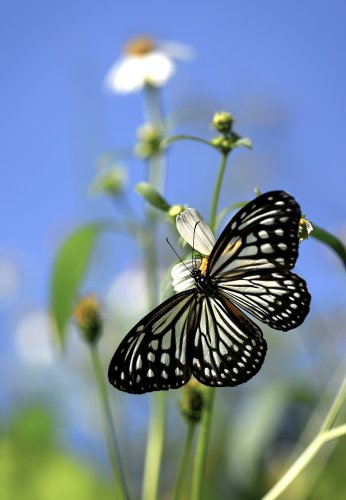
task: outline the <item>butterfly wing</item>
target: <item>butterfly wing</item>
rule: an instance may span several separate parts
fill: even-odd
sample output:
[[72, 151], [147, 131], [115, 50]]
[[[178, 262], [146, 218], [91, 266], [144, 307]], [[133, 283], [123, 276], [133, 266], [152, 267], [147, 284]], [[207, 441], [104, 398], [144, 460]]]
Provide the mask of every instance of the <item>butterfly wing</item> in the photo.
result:
[[188, 344], [192, 338], [191, 333], [195, 330], [196, 318], [195, 314], [191, 313], [196, 306], [196, 295], [195, 290], [190, 290], [176, 294], [164, 302], [141, 320], [125, 337], [120, 344], [111, 361], [108, 372], [109, 381], [115, 387], [123, 391], [136, 394], [159, 390], [164, 390], [181, 387], [191, 378], [191, 371], [188, 359], [190, 348]]
[[223, 231], [214, 248], [208, 261], [207, 274], [228, 299], [260, 320], [277, 329], [285, 331], [299, 326], [304, 320], [309, 310], [310, 296], [304, 280], [290, 272], [296, 261], [298, 254], [298, 230], [301, 214], [300, 207], [293, 197], [283, 191], [273, 191], [262, 195], [249, 203], [236, 214]]
[[192, 372], [196, 379], [207, 386], [235, 386], [247, 381], [255, 375], [261, 367], [267, 350], [266, 343], [258, 326], [248, 318], [234, 305], [225, 297], [221, 295], [207, 296], [207, 295], [197, 297], [197, 309], [199, 319], [194, 337], [192, 364]]
[[301, 213], [299, 205], [293, 197], [284, 191], [272, 191], [259, 196], [242, 208], [229, 222], [220, 236], [209, 257], [207, 272], [211, 277], [215, 276], [220, 277], [224, 274], [241, 274], [264, 269], [271, 269], [275, 270], [280, 268], [289, 269], [293, 268], [298, 255], [298, 230]]

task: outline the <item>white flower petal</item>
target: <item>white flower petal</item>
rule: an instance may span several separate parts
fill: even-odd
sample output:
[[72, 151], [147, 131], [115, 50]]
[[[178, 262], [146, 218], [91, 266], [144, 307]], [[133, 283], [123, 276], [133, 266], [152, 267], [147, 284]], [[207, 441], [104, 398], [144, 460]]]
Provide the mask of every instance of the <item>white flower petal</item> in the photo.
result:
[[192, 260], [177, 264], [173, 267], [171, 272], [172, 280], [172, 286], [176, 292], [180, 292], [191, 289], [195, 288], [195, 282], [191, 275], [191, 272], [195, 266], [199, 267], [200, 263], [200, 258], [193, 264]]
[[139, 90], [147, 83], [160, 87], [164, 85], [171, 78], [175, 71], [175, 65], [172, 59], [164, 53], [159, 51], [155, 51], [143, 56], [124, 56], [112, 66], [105, 78], [105, 87], [112, 92], [125, 93], [133, 92]]
[[176, 223], [177, 229], [180, 234], [189, 244], [193, 248], [205, 256], [209, 255], [215, 243], [215, 238], [212, 232], [202, 217], [196, 209], [189, 208], [177, 216]]
[[105, 78], [105, 87], [112, 92], [125, 93], [136, 91], [141, 89], [144, 83], [142, 65], [142, 57], [134, 56], [125, 56], [117, 61], [111, 68]]
[[157, 47], [165, 53], [173, 58], [182, 60], [189, 61], [196, 57], [196, 52], [194, 48], [189, 45], [183, 43], [167, 40], [162, 40], [157, 43]]
[[143, 60], [143, 77], [145, 81], [152, 84], [156, 86], [162, 86], [168, 82], [168, 81], [173, 75], [175, 71], [175, 65], [172, 59], [163, 52], [155, 51], [142, 58]]

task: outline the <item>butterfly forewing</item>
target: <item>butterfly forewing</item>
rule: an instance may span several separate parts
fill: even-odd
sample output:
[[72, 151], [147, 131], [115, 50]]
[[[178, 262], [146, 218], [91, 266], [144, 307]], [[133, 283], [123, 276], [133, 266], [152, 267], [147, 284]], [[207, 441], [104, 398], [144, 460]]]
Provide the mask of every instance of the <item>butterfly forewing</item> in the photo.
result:
[[189, 349], [188, 344], [191, 334], [194, 329], [195, 317], [191, 312], [195, 306], [196, 299], [194, 289], [178, 294], [165, 301], [144, 318], [128, 333], [119, 346], [112, 359], [109, 367], [108, 376], [110, 383], [120, 390], [131, 393], [141, 393], [172, 388], [177, 388], [185, 384], [191, 376], [191, 371], [187, 358]]
[[301, 215], [300, 208], [294, 198], [284, 191], [274, 191], [259, 196], [240, 210], [228, 224], [220, 236], [209, 258], [207, 273], [210, 277], [218, 279], [225, 275], [241, 275], [261, 270], [290, 269], [294, 266], [298, 253], [298, 228]]
[[198, 300], [199, 320], [194, 338], [192, 369], [193, 375], [202, 383], [209, 386], [235, 386], [245, 382], [254, 376], [259, 370], [263, 363], [266, 352], [266, 343], [258, 326], [247, 317], [225, 297], [219, 296], [210, 297], [205, 296]]

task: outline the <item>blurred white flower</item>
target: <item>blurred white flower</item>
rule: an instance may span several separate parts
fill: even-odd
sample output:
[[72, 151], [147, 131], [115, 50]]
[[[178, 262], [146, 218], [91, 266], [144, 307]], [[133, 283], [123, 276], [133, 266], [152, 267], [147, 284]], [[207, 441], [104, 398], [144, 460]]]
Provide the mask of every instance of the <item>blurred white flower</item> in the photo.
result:
[[187, 45], [175, 42], [155, 41], [149, 37], [138, 37], [129, 42], [125, 47], [124, 54], [111, 68], [105, 78], [105, 87], [109, 90], [116, 93], [128, 93], [141, 90], [146, 85], [150, 85], [156, 87], [163, 87], [175, 73], [175, 64], [174, 59], [189, 60], [193, 57], [194, 53], [193, 49]]
[[32, 311], [23, 316], [17, 325], [16, 332], [16, 343], [18, 351], [22, 358], [27, 362], [32, 364], [47, 365], [53, 363], [55, 359], [55, 352], [54, 343], [55, 333], [49, 312], [42, 310], [35, 311]]

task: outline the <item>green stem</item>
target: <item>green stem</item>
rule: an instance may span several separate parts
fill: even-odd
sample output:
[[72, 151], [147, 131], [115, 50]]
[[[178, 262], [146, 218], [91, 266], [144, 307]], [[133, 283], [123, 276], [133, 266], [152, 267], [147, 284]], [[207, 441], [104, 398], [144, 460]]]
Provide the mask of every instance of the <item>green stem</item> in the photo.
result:
[[196, 426], [195, 422], [189, 422], [187, 432], [183, 454], [183, 456], [181, 464], [177, 482], [175, 496], [175, 500], [180, 500], [182, 497], [183, 490], [187, 472], [189, 464], [191, 457], [192, 447], [194, 434]]
[[325, 443], [337, 439], [346, 434], [346, 424], [329, 431], [325, 431], [317, 435], [310, 444], [303, 452], [294, 463], [275, 485], [261, 500], [276, 500], [306, 467], [311, 461]]
[[165, 429], [166, 399], [166, 393], [163, 392], [153, 393], [151, 400], [151, 412], [149, 424], [148, 439], [146, 453], [143, 485], [142, 498], [145, 500], [155, 500], [157, 496], [159, 480], [160, 467], [162, 458], [162, 454]]
[[209, 224], [212, 231], [215, 232], [216, 220], [217, 214], [217, 210], [219, 199], [221, 189], [227, 162], [228, 155], [223, 153], [221, 162], [215, 187], [212, 201]]
[[[207, 454], [211, 429], [211, 425], [215, 393], [213, 388], [208, 387], [204, 392], [204, 406], [200, 427], [196, 449], [194, 466], [192, 480], [192, 500], [200, 500], [202, 497], [202, 490], [205, 473]], [[217, 214], [217, 210], [222, 183], [227, 163], [228, 154], [222, 153], [222, 157], [213, 196], [210, 214], [210, 227], [213, 232], [215, 231]]]
[[116, 498], [120, 500], [124, 500], [129, 498], [125, 485], [124, 474], [122, 468], [120, 456], [115, 430], [113, 424], [107, 390], [105, 382], [103, 370], [96, 345], [91, 345], [90, 350], [94, 374], [97, 384], [100, 397], [101, 405], [103, 416], [104, 430], [109, 454], [114, 475], [115, 482]]
[[161, 142], [161, 148], [164, 149], [174, 142], [180, 140], [188, 140], [198, 142], [206, 145], [218, 150], [218, 148], [209, 141], [196, 136], [191, 135], [179, 134], [180, 135], [169, 136], [164, 138]]
[[320, 432], [322, 432], [331, 429], [338, 414], [346, 399], [346, 376], [345, 376], [337, 394], [335, 397], [333, 402], [323, 423], [321, 427]]
[[[144, 469], [142, 492], [142, 496], [144, 500], [155, 500], [157, 497], [165, 431], [166, 401], [166, 392], [160, 392], [151, 395], [151, 409]], [[146, 279], [149, 292], [149, 304], [151, 309], [157, 304], [158, 298], [158, 260], [156, 254], [155, 241], [157, 222], [155, 209], [148, 205], [146, 215], [146, 229], [144, 251]], [[163, 127], [163, 121], [162, 116], [159, 90], [147, 84], [144, 91], [146, 108], [145, 111], [147, 120], [153, 125], [159, 127]], [[148, 161], [148, 181], [160, 192], [164, 193], [165, 185], [165, 158], [163, 154], [159, 154], [151, 157]]]
[[203, 392], [204, 403], [202, 416], [200, 424], [200, 428], [196, 447], [195, 458], [192, 477], [192, 485], [191, 500], [202, 500], [203, 481], [205, 478], [205, 472], [207, 456], [211, 427], [212, 416], [215, 394], [215, 389], [208, 387]]
[[318, 433], [307, 447], [295, 461], [287, 471], [263, 498], [262, 500], [273, 500], [277, 499], [308, 465], [324, 444], [332, 440], [334, 440], [346, 434], [346, 424], [337, 427], [331, 430], [331, 428], [346, 398], [346, 377], [345, 377], [325, 419]]

